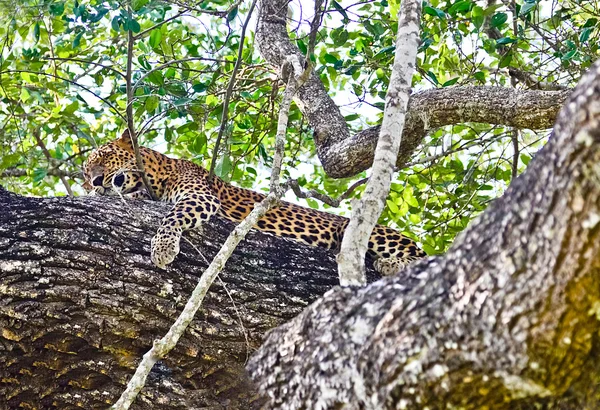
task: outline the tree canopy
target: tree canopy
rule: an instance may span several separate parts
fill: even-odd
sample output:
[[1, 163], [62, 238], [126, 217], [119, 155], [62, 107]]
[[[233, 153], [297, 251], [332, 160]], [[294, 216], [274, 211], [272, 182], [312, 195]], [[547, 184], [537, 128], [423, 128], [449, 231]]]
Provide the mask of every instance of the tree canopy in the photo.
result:
[[[134, 32], [133, 67], [135, 128], [140, 132], [140, 143], [174, 156], [186, 157], [208, 168], [215, 161], [215, 174], [238, 185], [259, 190], [267, 186], [265, 171], [271, 166], [277, 111], [283, 85], [277, 70], [260, 55], [255, 43], [256, 16], [251, 16], [244, 39], [240, 35], [251, 5], [249, 1], [132, 0], [133, 15], [129, 16], [124, 2], [91, 0], [76, 1], [26, 0], [17, 2], [0, 1], [0, 124], [1, 184], [18, 193], [43, 196], [66, 194], [68, 185], [75, 195], [82, 194], [81, 165], [90, 149], [114, 138], [126, 125], [124, 119], [126, 103], [124, 74], [127, 61], [127, 30]], [[430, 0], [424, 4], [417, 71], [412, 83], [415, 92], [464, 86], [492, 86], [549, 91], [570, 90], [594, 59], [598, 49], [600, 4], [595, 1], [452, 1]], [[428, 132], [397, 174], [380, 221], [419, 239], [429, 254], [443, 253], [457, 234], [496, 197], [500, 195], [546, 140], [552, 117], [542, 126], [532, 118], [530, 126], [509, 127], [510, 123], [458, 122]], [[393, 59], [398, 0], [328, 1], [312, 58], [319, 78], [340, 107], [350, 130], [356, 133], [379, 123]], [[319, 163], [313, 127], [295, 104], [291, 109], [283, 178], [297, 178], [299, 186], [337, 197], [366, 175], [365, 171], [343, 178], [330, 178]], [[308, 27], [314, 13], [311, 3], [292, 1], [286, 27], [294, 43], [305, 54], [309, 48]], [[360, 186], [333, 212], [344, 213], [361, 190]], [[228, 95], [228, 88], [238, 56], [242, 59]], [[312, 199], [306, 200], [310, 207], [330, 208]], [[219, 149], [215, 149], [220, 132], [223, 136]], [[224, 101], [229, 115], [224, 123]]]

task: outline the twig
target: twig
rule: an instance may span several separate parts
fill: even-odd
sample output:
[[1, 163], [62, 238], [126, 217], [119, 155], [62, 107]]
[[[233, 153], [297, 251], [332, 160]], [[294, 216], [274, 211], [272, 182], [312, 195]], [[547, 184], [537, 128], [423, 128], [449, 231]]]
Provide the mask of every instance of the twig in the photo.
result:
[[338, 198], [334, 199], [329, 196], [317, 191], [313, 189], [307, 191], [303, 191], [299, 185], [298, 181], [294, 179], [288, 180], [287, 184], [292, 190], [297, 197], [306, 199], [309, 198], [314, 198], [324, 203], [333, 207], [339, 207], [342, 201], [346, 200], [351, 195], [354, 190], [360, 186], [365, 184], [369, 178], [364, 178], [359, 180], [354, 183], [341, 195]]
[[[129, 136], [133, 145], [137, 168], [140, 170], [140, 174], [148, 193], [153, 200], [158, 200], [145, 172], [143, 162], [140, 154], [140, 150], [137, 135], [134, 128], [133, 111], [134, 90], [132, 86], [132, 67], [134, 37], [131, 28], [129, 28], [128, 32], [127, 62], [126, 69], [126, 90], [127, 98], [126, 115], [127, 127], [129, 132]], [[127, 5], [127, 18], [131, 21], [132, 17], [131, 0], [128, 0]]]
[[312, 62], [311, 57], [314, 52], [318, 30], [322, 22], [323, 10], [327, 7], [326, 3], [322, 10], [323, 0], [315, 0], [314, 9], [314, 16], [310, 26], [309, 40], [307, 49], [306, 62], [305, 66], [309, 66]]
[[[49, 165], [54, 165], [54, 160], [51, 155], [46, 146], [41, 138], [39, 127], [33, 130], [34, 139], [35, 138], [38, 145], [41, 149], [44, 155], [48, 161]], [[65, 176], [66, 175], [58, 175], [61, 181], [65, 187], [69, 196], [74, 197], [73, 193], [69, 184]]]
[[142, 31], [132, 38], [135, 40], [138, 40], [145, 36], [146, 34], [159, 27], [183, 15], [189, 11], [189, 9], [186, 9], [174, 15]]
[[46, 60], [47, 60], [70, 61], [75, 62], [93, 65], [94, 66], [101, 67], [101, 69], [105, 69], [110, 71], [123, 78], [125, 78], [125, 74], [124, 74], [118, 70], [113, 67], [94, 62], [94, 61], [82, 59], [72, 58], [64, 58], [52, 56], [53, 57], [47, 57]]
[[249, 22], [257, 0], [253, 0], [242, 28], [242, 31], [239, 39], [239, 43], [237, 59], [229, 82], [223, 104], [223, 109], [220, 126], [213, 154], [209, 171], [209, 178], [211, 179], [214, 174], [214, 170], [218, 156], [221, 140], [227, 125], [228, 117], [228, 107], [237, 73], [241, 64], [246, 29]]
[[515, 179], [518, 175], [518, 163], [520, 151], [519, 150], [519, 141], [518, 143], [519, 130], [515, 128], [513, 128], [511, 134], [511, 138], [513, 146], [513, 152], [512, 171], [512, 175], [511, 179]]

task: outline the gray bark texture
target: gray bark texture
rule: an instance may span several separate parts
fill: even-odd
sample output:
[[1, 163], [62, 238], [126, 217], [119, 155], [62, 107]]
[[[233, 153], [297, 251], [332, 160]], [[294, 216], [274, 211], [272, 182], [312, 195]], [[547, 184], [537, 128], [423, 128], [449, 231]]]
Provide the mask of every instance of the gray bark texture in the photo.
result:
[[[10, 193], [0, 187], [0, 409], [28, 408], [39, 409], [106, 408], [117, 399], [142, 356], [152, 345], [153, 340], [163, 335], [181, 310], [207, 264], [185, 240], [181, 242], [182, 252], [168, 269], [162, 271], [150, 262], [150, 241], [169, 205], [144, 201], [123, 202], [109, 197], [61, 198], [27, 198]], [[324, 249], [305, 246], [292, 241], [253, 231], [240, 245], [211, 289], [203, 306], [174, 351], [155, 367], [132, 409], [208, 408], [213, 409], [250, 409], [259, 407], [261, 402], [245, 375], [244, 366], [248, 357], [259, 345], [266, 331], [291, 319], [338, 282], [334, 255]], [[204, 226], [203, 233], [190, 232], [187, 236], [210, 262], [234, 225], [218, 217]]]
[[252, 377], [270, 401], [266, 408], [287, 409], [484, 409], [556, 408], [599, 409], [600, 349], [600, 62], [582, 79], [559, 116], [550, 142], [539, 152], [525, 172], [511, 184], [510, 188], [459, 236], [447, 254], [422, 261], [398, 276], [383, 279], [364, 288], [334, 288], [292, 321], [271, 332], [248, 366]]
[[[397, 162], [399, 169], [408, 162], [421, 141], [429, 131], [443, 126], [468, 122], [478, 122], [530, 129], [544, 129], [552, 127], [558, 112], [568, 96], [571, 90], [551, 91], [521, 90], [499, 87], [473, 87], [467, 86], [432, 90], [415, 94], [411, 97]], [[298, 90], [295, 101], [314, 130], [314, 139], [318, 154], [325, 171], [330, 177], [343, 178], [355, 175], [371, 166], [379, 133], [379, 125], [352, 135], [337, 105], [328, 94], [318, 76], [313, 72], [305, 84]], [[290, 41], [287, 29], [288, 0], [260, 0], [256, 39], [259, 50], [266, 61], [279, 70], [287, 57], [293, 55], [304, 58], [297, 46]]]

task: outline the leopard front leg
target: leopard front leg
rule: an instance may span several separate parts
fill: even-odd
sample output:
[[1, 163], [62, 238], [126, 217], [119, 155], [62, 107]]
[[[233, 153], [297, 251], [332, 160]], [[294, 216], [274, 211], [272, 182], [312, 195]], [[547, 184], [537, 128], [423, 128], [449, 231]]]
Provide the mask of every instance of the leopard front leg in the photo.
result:
[[186, 195], [178, 201], [169, 213], [163, 220], [160, 227], [152, 240], [151, 247], [151, 258], [154, 264], [160, 268], [164, 268], [174, 260], [180, 250], [179, 245], [182, 233], [187, 230], [200, 228], [202, 223], [209, 220], [212, 215], [216, 213], [220, 205], [220, 201], [214, 196], [210, 194], [199, 194], [195, 193]]

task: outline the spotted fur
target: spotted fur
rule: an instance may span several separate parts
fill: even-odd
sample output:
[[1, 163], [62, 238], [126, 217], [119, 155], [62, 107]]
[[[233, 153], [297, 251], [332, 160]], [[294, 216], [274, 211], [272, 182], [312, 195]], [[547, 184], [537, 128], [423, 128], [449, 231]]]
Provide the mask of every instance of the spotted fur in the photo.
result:
[[[148, 179], [155, 193], [160, 200], [176, 204], [163, 220], [157, 233], [152, 240], [152, 261], [161, 268], [171, 263], [179, 252], [179, 244], [182, 233], [187, 230], [198, 228], [213, 215], [218, 214], [232, 221], [241, 221], [265, 195], [230, 185], [216, 177], [209, 179], [207, 170], [185, 159], [173, 159], [145, 147], [140, 147], [141, 156]], [[117, 195], [134, 199], [150, 199], [140, 175], [136, 168], [134, 152], [127, 130], [120, 138], [102, 146], [93, 152], [84, 165], [85, 187], [99, 195]], [[348, 218], [307, 208], [283, 201], [279, 207], [268, 212], [257, 224], [257, 229], [287, 238], [291, 238], [309, 245], [339, 250], [344, 231], [348, 223]], [[409, 238], [386, 226], [377, 225], [370, 238], [368, 256], [374, 259], [374, 266], [381, 274], [388, 275], [397, 273], [407, 264], [425, 256], [424, 252]]]

